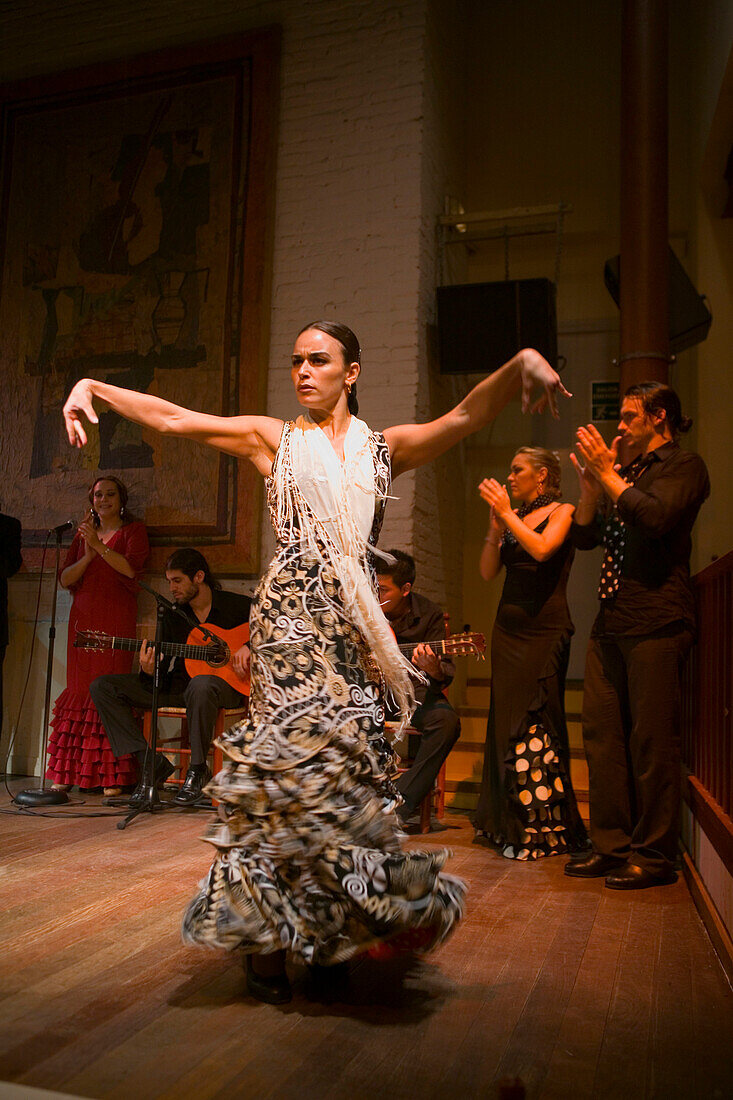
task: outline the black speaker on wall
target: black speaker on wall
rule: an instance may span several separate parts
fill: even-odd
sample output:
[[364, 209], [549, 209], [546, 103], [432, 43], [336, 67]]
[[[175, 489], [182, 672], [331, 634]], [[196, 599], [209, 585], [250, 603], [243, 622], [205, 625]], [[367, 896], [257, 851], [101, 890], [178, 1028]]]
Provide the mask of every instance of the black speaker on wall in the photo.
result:
[[[674, 353], [684, 350], [702, 341], [707, 337], [712, 321], [712, 315], [708, 309], [703, 297], [699, 295], [675, 253], [670, 246], [669, 251], [669, 301], [670, 323], [670, 350]], [[615, 303], [619, 306], [620, 294], [620, 256], [615, 256], [604, 264], [604, 282]]]
[[489, 373], [499, 367], [524, 347], [535, 347], [554, 367], [557, 361], [556, 289], [553, 281], [540, 278], [437, 287], [437, 309], [440, 373]]

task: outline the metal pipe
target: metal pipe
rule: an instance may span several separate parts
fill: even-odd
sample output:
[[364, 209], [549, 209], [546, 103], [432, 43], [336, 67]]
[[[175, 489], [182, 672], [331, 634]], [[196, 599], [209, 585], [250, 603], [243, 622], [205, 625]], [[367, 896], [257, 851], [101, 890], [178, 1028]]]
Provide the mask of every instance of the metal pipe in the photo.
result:
[[631, 385], [644, 380], [668, 381], [669, 363], [668, 158], [668, 0], [623, 0], [621, 120], [620, 368], [620, 394]]

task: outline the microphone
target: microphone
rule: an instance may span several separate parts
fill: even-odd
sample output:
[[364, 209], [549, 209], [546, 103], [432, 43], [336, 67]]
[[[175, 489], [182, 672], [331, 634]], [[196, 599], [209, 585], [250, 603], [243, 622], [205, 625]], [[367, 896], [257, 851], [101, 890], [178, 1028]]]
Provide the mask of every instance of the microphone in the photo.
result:
[[49, 529], [48, 534], [58, 536], [75, 527], [76, 525], [73, 520], [69, 519], [53, 528]]

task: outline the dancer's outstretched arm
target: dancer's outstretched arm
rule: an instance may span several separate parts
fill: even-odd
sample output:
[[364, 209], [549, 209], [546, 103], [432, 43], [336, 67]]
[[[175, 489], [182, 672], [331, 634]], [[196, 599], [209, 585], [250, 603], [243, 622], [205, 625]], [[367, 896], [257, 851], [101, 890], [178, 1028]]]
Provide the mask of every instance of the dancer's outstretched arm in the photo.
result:
[[177, 435], [198, 441], [230, 454], [249, 459], [264, 476], [269, 475], [283, 425], [282, 421], [266, 416], [248, 415], [225, 417], [193, 411], [152, 395], [118, 387], [92, 379], [82, 379], [73, 388], [64, 406], [63, 412], [69, 441], [73, 446], [82, 447], [87, 443], [87, 437], [82, 418], [94, 424], [99, 422], [93, 403], [95, 397], [100, 399], [121, 416], [163, 434]]
[[[531, 349], [524, 349], [498, 370], [477, 384], [457, 406], [445, 415], [426, 424], [404, 425], [387, 428], [384, 435], [390, 449], [393, 477], [429, 462], [463, 439], [474, 433], [495, 418], [522, 385], [522, 411], [541, 412], [549, 405], [553, 415], [558, 418], [557, 395], [571, 396], [562, 384], [559, 376], [539, 353]], [[537, 385], [545, 391], [535, 403], [531, 403], [532, 391]]]

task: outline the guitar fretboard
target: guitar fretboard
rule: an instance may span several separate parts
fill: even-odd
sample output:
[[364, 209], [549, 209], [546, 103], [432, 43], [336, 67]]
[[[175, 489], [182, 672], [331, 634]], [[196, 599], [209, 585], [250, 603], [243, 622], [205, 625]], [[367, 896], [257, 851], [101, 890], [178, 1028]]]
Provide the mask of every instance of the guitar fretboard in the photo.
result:
[[[186, 643], [160, 642], [160, 650], [163, 654], [173, 656], [182, 656], [186, 658], [207, 661], [212, 653], [212, 648], [223, 650], [227, 647], [223, 642], [197, 645]], [[142, 645], [142, 640], [112, 636], [109, 640], [109, 648], [113, 649], [139, 652]]]
[[[414, 652], [418, 645], [429, 645], [435, 654], [445, 655], [447, 652], [447, 646], [450, 645], [455, 648], [456, 646], [462, 644], [454, 639], [448, 639], [442, 638], [433, 640], [409, 643], [398, 643], [398, 647], [401, 652], [409, 656]], [[470, 646], [471, 642], [467, 640], [465, 644]]]

